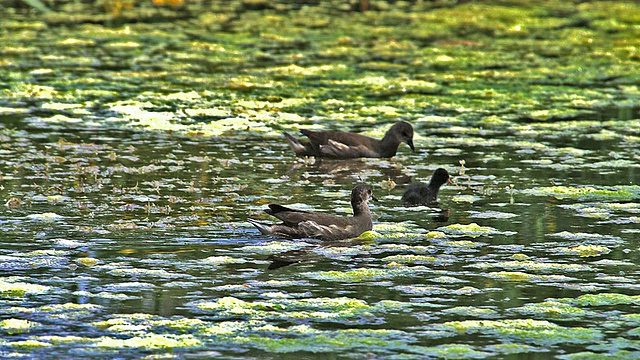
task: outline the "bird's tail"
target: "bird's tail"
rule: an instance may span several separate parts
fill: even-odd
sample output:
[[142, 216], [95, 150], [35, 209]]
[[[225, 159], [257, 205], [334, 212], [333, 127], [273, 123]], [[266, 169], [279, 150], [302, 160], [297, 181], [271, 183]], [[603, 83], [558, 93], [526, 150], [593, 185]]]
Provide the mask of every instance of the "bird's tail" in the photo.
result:
[[255, 220], [249, 218], [247, 221], [258, 229], [261, 233], [265, 235], [269, 235], [273, 234], [273, 232], [270, 225], [264, 224]]
[[288, 133], [285, 132], [284, 135], [295, 153], [301, 155], [305, 155], [308, 151], [307, 147], [303, 144], [296, 138]]

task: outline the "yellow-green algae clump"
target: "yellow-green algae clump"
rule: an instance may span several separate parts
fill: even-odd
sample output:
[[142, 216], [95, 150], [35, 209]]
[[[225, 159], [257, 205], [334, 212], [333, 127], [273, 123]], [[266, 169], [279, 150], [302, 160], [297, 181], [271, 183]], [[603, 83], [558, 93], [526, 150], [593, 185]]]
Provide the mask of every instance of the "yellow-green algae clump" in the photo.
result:
[[536, 274], [530, 274], [525, 272], [511, 271], [503, 271], [497, 272], [486, 273], [489, 278], [508, 280], [506, 281], [520, 281], [543, 282], [561, 282], [573, 281], [577, 280], [563, 275], [544, 274], [540, 275]]
[[577, 255], [580, 257], [594, 257], [604, 255], [609, 253], [612, 251], [607, 247], [599, 245], [581, 245], [574, 246], [570, 247], [563, 247], [558, 249], [558, 253], [562, 254], [573, 255]]
[[392, 278], [398, 276], [412, 276], [427, 269], [421, 266], [406, 266], [393, 262], [389, 262], [385, 268], [359, 268], [346, 271], [338, 271], [336, 270], [308, 273], [308, 277], [318, 280], [334, 281], [352, 283], [371, 281]]
[[541, 187], [523, 190], [521, 192], [529, 195], [546, 196], [553, 196], [559, 199], [567, 198], [574, 199], [596, 199], [606, 200], [635, 199], [640, 191], [640, 186], [616, 186], [609, 189], [602, 189], [589, 186], [580, 187], [568, 186], [552, 186], [550, 187]]
[[246, 337], [237, 337], [235, 340], [242, 343], [247, 343], [264, 350], [277, 353], [286, 352], [305, 351], [317, 353], [318, 352], [328, 352], [338, 350], [344, 350], [356, 348], [369, 348], [373, 347], [389, 349], [402, 349], [407, 346], [406, 341], [399, 337], [404, 334], [398, 331], [381, 329], [348, 329], [333, 331], [322, 331], [309, 329], [312, 331], [307, 331], [304, 336], [292, 338], [293, 337], [268, 337], [257, 335], [250, 335]]
[[574, 299], [570, 298], [553, 299], [556, 301], [573, 305], [582, 306], [601, 306], [624, 305], [636, 305], [640, 304], [640, 295], [629, 295], [617, 293], [602, 293], [598, 294], [588, 294], [582, 295]]
[[509, 309], [511, 311], [526, 315], [532, 315], [539, 317], [549, 318], [558, 320], [581, 319], [587, 316], [593, 315], [593, 312], [572, 306], [568, 304], [556, 301], [544, 301], [546, 302], [531, 304], [527, 304], [521, 307]]
[[40, 324], [31, 321], [20, 319], [10, 318], [12, 319], [7, 319], [0, 321], [0, 330], [9, 334], [13, 334], [24, 333], [29, 332], [33, 327], [38, 327]]
[[477, 320], [455, 321], [448, 322], [441, 324], [437, 327], [444, 330], [451, 330], [461, 333], [493, 333], [522, 341], [539, 345], [550, 345], [562, 343], [591, 343], [599, 341], [604, 337], [603, 333], [599, 330], [580, 327], [564, 327], [544, 320], [524, 319], [511, 319], [509, 320]]
[[501, 232], [496, 229], [491, 227], [478, 225], [477, 223], [471, 223], [469, 224], [452, 224], [447, 226], [441, 227], [437, 229], [446, 233], [454, 235], [458, 235], [474, 237], [478, 237], [483, 235], [504, 234], [510, 235], [510, 232]]
[[199, 302], [194, 305], [200, 310], [211, 311], [224, 316], [248, 316], [254, 319], [271, 319], [275, 318], [296, 319], [304, 319], [341, 320], [370, 315], [374, 312], [380, 312], [392, 308], [402, 309], [406, 304], [394, 301], [381, 301], [375, 304], [371, 305], [362, 300], [344, 297], [334, 298], [283, 299], [276, 301], [246, 301], [232, 297], [225, 297], [214, 301]]
[[48, 292], [50, 288], [47, 286], [40, 285], [22, 282], [8, 282], [0, 279], [0, 296], [23, 297], [28, 294], [39, 294]]
[[202, 345], [202, 341], [191, 335], [185, 334], [181, 335], [167, 334], [146, 334], [146, 335], [123, 339], [107, 337], [101, 338], [96, 344], [96, 346], [106, 348], [135, 348], [152, 350], [157, 349], [167, 349], [182, 348], [197, 347]]
[[592, 271], [594, 270], [591, 266], [579, 264], [570, 264], [551, 262], [544, 262], [528, 260], [524, 260], [520, 261], [509, 261], [487, 262], [482, 262], [469, 265], [469, 267], [481, 269], [497, 268], [501, 268], [509, 270], [515, 270], [520, 269], [528, 271], [556, 271], [569, 272]]

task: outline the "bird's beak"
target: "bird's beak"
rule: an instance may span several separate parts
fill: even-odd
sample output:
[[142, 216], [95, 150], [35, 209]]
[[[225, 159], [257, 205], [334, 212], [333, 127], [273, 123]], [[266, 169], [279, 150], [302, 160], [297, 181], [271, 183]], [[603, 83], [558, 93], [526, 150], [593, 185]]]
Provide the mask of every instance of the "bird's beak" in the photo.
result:
[[447, 180], [447, 184], [451, 185], [452, 183], [451, 179], [449, 177]]
[[415, 152], [415, 147], [412, 139], [409, 139], [407, 142], [408, 146], [410, 147], [413, 152]]
[[372, 193], [371, 198], [371, 200], [376, 201], [376, 202], [379, 201]]

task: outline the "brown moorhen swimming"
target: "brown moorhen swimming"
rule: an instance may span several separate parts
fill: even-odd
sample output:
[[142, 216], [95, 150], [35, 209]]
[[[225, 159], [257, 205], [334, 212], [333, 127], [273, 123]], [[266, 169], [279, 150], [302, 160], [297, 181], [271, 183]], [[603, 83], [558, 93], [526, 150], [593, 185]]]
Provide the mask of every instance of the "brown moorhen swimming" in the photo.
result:
[[415, 151], [413, 140], [413, 129], [412, 125], [404, 121], [398, 121], [385, 134], [381, 141], [359, 134], [340, 131], [322, 131], [316, 132], [303, 129], [299, 131], [308, 137], [309, 141], [302, 142], [286, 132], [284, 134], [297, 156], [313, 156], [340, 159], [363, 158], [389, 158], [395, 156], [400, 143], [407, 143], [412, 150]]
[[414, 184], [408, 187], [403, 195], [401, 200], [403, 205], [407, 206], [428, 205], [436, 202], [438, 193], [441, 186], [446, 183], [451, 183], [449, 173], [444, 168], [438, 168], [433, 174], [428, 185], [421, 183]]
[[264, 235], [280, 235], [293, 238], [319, 238], [323, 240], [338, 240], [356, 237], [368, 230], [372, 230], [372, 217], [367, 203], [369, 199], [376, 200], [370, 187], [360, 183], [351, 192], [351, 203], [354, 213], [352, 217], [346, 217], [322, 213], [297, 210], [276, 204], [270, 204], [265, 212], [283, 221], [281, 224], [268, 225], [252, 219], [246, 220], [256, 227]]

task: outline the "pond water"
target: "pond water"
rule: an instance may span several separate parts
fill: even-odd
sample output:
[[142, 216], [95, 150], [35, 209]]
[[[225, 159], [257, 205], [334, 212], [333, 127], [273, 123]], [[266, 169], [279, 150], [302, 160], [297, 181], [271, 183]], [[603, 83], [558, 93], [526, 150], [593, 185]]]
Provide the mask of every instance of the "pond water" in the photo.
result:
[[[613, 2], [615, 13], [595, 3], [542, 8], [463, 5], [444, 9], [399, 9], [357, 14], [305, 8], [285, 14], [275, 11], [245, 11], [233, 22], [207, 15], [188, 21], [110, 28], [97, 25], [56, 26], [56, 18], [33, 19], [16, 14], [4, 23], [4, 57], [0, 71], [5, 82], [0, 100], [0, 271], [0, 356], [23, 358], [385, 358], [628, 358], [640, 356], [640, 277], [637, 239], [640, 232], [640, 107], [637, 5]], [[263, 212], [269, 202], [348, 215], [350, 190], [362, 180], [374, 187], [374, 231], [356, 239], [335, 242], [281, 239], [261, 235], [246, 219], [273, 220]], [[403, 144], [393, 159], [324, 160], [296, 159], [281, 133], [306, 127], [352, 130], [380, 138], [397, 118], [414, 124], [416, 153]], [[401, 207], [402, 190], [413, 181], [426, 181], [437, 167], [447, 168], [454, 183], [441, 188], [438, 207]]]

